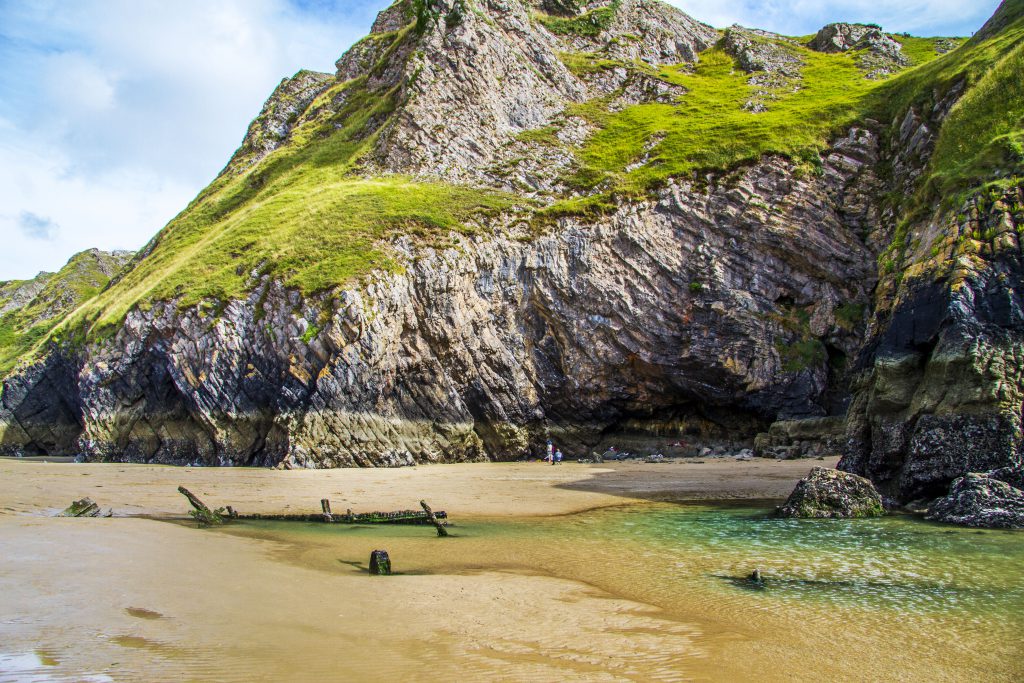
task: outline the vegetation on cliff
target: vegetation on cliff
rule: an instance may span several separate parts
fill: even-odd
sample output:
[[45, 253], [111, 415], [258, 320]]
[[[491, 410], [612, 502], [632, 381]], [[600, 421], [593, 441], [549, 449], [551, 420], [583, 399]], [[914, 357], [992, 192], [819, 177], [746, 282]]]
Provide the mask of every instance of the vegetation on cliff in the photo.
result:
[[[323, 292], [355, 281], [376, 269], [394, 270], [400, 267], [387, 241], [409, 234], [443, 245], [449, 233], [483, 230], [488, 216], [512, 210], [537, 212], [537, 220], [605, 211], [623, 199], [643, 196], [672, 178], [727, 171], [773, 154], [796, 160], [807, 173], [818, 173], [829, 142], [854, 124], [871, 120], [898, 126], [896, 118], [912, 106], [928, 106], [962, 81], [966, 91], [940, 132], [937, 148], [913, 198], [893, 197], [900, 216], [940, 200], [954, 203], [978, 188], [1019, 183], [1022, 161], [1024, 23], [1016, 0], [1005, 4], [1000, 30], [983, 40], [972, 40], [956, 49], [948, 39], [897, 37], [912, 66], [892, 78], [871, 80], [859, 66], [860, 50], [830, 54], [810, 50], [805, 39], [760, 37], [799, 59], [800, 75], [793, 87], [774, 90], [764, 112], [744, 106], [758, 87], [721, 44], [702, 53], [697, 64], [659, 65], [610, 58], [601, 52], [565, 52], [562, 59], [581, 79], [621, 68], [683, 91], [669, 100], [617, 105], [614, 93], [570, 104], [562, 117], [583, 117], [594, 129], [581, 146], [563, 150], [576, 160], [563, 180], [574, 196], [547, 196], [545, 207], [495, 189], [368, 172], [365, 160], [383, 134], [415, 97], [419, 40], [440, 18], [430, 2], [412, 2], [404, 29], [375, 34], [374, 62], [364, 75], [344, 81], [312, 78], [324, 87], [300, 113], [285, 106], [287, 130], [277, 147], [250, 165], [231, 165], [143, 250], [143, 255], [118, 283], [81, 307], [66, 323], [70, 333], [92, 337], [114, 330], [132, 308], [173, 299], [182, 307], [240, 297], [266, 274], [304, 293]], [[591, 10], [569, 0], [547, 3], [532, 16], [559, 40], [590, 39], [611, 28], [621, 5], [616, 1]], [[52, 326], [5, 322], [0, 335], [1, 371], [50, 333]], [[558, 145], [559, 121], [521, 134], [521, 141]], [[898, 267], [906, 235], [898, 231], [884, 263]], [[385, 87], [385, 72], [405, 69], [399, 84]], [[467, 0], [459, 11], [480, 9]], [[623, 35], [609, 40], [629, 42], [637, 37]]]
[[100, 292], [127, 263], [132, 255], [127, 252], [108, 253], [96, 250], [90, 250], [75, 254], [58, 273], [41, 273], [31, 280], [0, 283], [0, 375], [6, 374], [22, 355], [47, 336], [68, 314]]

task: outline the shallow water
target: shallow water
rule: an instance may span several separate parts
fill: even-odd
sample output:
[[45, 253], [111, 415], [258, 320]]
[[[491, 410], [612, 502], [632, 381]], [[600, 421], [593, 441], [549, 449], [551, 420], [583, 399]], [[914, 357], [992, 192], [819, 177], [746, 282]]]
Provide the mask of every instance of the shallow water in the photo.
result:
[[[559, 518], [523, 520], [473, 520], [455, 525], [452, 540], [435, 539], [429, 527], [347, 527], [313, 524], [251, 523], [230, 532], [285, 541], [279, 559], [328, 571], [364, 572], [370, 549], [387, 548], [397, 572], [411, 574], [456, 574], [499, 569], [537, 573], [584, 582], [610, 594], [659, 607], [666, 619], [700, 625], [698, 644], [708, 655], [687, 673], [695, 677], [726, 680], [751, 677], [766, 680], [831, 678], [849, 680], [1020, 680], [1024, 672], [1024, 535], [1015, 532], [969, 530], [931, 524], [907, 515], [868, 520], [785, 520], [773, 518], [767, 506], [726, 504], [721, 505], [646, 504], [607, 509]], [[758, 589], [743, 579], [759, 567], [767, 584]]]
[[[0, 608], [0, 681], [318, 681], [331, 680], [596, 681], [710, 680], [719, 681], [1024, 681], [1024, 533], [947, 528], [906, 516], [871, 520], [779, 520], [770, 515], [771, 505], [631, 504], [562, 517], [458, 520], [449, 539], [438, 539], [431, 527], [240, 522], [215, 531], [139, 519], [66, 520], [8, 517], [0, 527]], [[387, 549], [398, 577], [368, 577], [366, 564], [373, 548]], [[743, 579], [760, 567], [767, 585], [757, 589]]]

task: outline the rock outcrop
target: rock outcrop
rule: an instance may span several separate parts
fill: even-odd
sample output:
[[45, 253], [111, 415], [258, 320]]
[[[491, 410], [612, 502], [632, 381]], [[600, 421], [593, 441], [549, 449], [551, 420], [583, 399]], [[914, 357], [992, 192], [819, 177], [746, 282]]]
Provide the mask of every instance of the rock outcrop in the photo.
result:
[[754, 444], [756, 456], [766, 458], [785, 459], [834, 456], [842, 452], [842, 443], [845, 430], [845, 418], [837, 416], [829, 417], [782, 421], [772, 424], [768, 431], [756, 435]]
[[865, 51], [858, 59], [858, 66], [867, 72], [868, 78], [881, 78], [887, 76], [910, 64], [909, 58], [903, 53], [901, 44], [885, 33], [876, 25], [838, 23], [828, 25], [821, 29], [809, 43], [810, 48], [818, 51], [832, 53], [852, 51]]
[[952, 271], [931, 272], [901, 283], [897, 299], [869, 346], [870, 363], [859, 381], [847, 423], [847, 450], [841, 468], [870, 477], [888, 495], [904, 500], [942, 495], [952, 480], [968, 471], [985, 471], [1022, 463], [1022, 408], [1024, 400], [1024, 268], [1017, 236], [1022, 198], [1018, 189], [1000, 199], [974, 202], [963, 208], [962, 223], [950, 227], [950, 232], [972, 242], [975, 236], [990, 236], [992, 240], [970, 256], [957, 257]]
[[[947, 496], [936, 500], [928, 508], [926, 519], [970, 527], [1024, 529], [1024, 491], [998, 478], [991, 473], [985, 474], [970, 473], [955, 480]], [[1019, 482], [1021, 477], [1019, 467], [1014, 475]]]
[[811, 471], [808, 477], [800, 481], [783, 506], [776, 511], [780, 517], [800, 518], [858, 518], [882, 516], [884, 512], [881, 496], [868, 479], [837, 470], [815, 467]]
[[283, 79], [279, 85], [265, 103], [260, 113], [250, 125], [242, 145], [235, 153], [226, 168], [236, 172], [256, 164], [268, 155], [286, 143], [289, 135], [300, 115], [307, 110], [313, 100], [333, 83], [334, 77], [328, 74], [302, 70], [293, 77]]

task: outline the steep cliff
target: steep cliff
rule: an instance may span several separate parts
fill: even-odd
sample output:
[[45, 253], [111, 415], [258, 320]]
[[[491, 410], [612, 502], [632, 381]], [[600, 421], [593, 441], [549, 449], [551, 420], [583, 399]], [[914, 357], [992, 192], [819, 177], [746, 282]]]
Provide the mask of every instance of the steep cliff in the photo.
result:
[[[371, 34], [340, 58], [335, 76], [303, 72], [281, 82], [222, 175], [148, 245], [118, 281], [66, 318], [49, 342], [5, 380], [0, 411], [0, 450], [87, 454], [102, 459], [323, 467], [522, 457], [553, 435], [571, 455], [623, 440], [749, 441], [776, 421], [849, 415], [847, 467], [884, 483], [891, 494], [914, 495], [956, 475], [979, 457], [924, 444], [957, 443], [959, 427], [984, 430], [987, 469], [1020, 457], [1020, 145], [1020, 14], [972, 42], [890, 36], [873, 27], [831, 26], [808, 43], [738, 26], [721, 33], [655, 1], [408, 0], [382, 11]], [[951, 459], [944, 470], [926, 448]], [[961, 397], [940, 389], [955, 378]], [[996, 115], [992, 97], [1008, 98]]]
[[897, 499], [930, 498], [945, 493], [951, 480], [963, 474], [1022, 463], [1022, 401], [1024, 394], [1024, 266], [1021, 238], [1024, 227], [1024, 197], [1021, 186], [1024, 133], [1024, 48], [1021, 31], [1024, 2], [1005, 2], [986, 26], [964, 48], [957, 68], [930, 65], [917, 79], [929, 83], [890, 129], [891, 173], [899, 193], [886, 209], [897, 229], [880, 260], [882, 278], [847, 427], [847, 453], [840, 467], [871, 477], [881, 489]]

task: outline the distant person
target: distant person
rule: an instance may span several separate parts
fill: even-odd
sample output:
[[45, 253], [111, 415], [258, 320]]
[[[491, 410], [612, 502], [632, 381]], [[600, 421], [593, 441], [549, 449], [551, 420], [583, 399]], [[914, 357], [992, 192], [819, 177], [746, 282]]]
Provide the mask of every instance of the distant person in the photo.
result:
[[547, 442], [547, 448], [545, 460], [549, 462], [549, 463], [553, 463], [553, 451], [554, 449], [552, 441], [549, 439]]
[[562, 462], [563, 456], [563, 455], [560, 449], [558, 449], [555, 453], [555, 462], [559, 464]]

